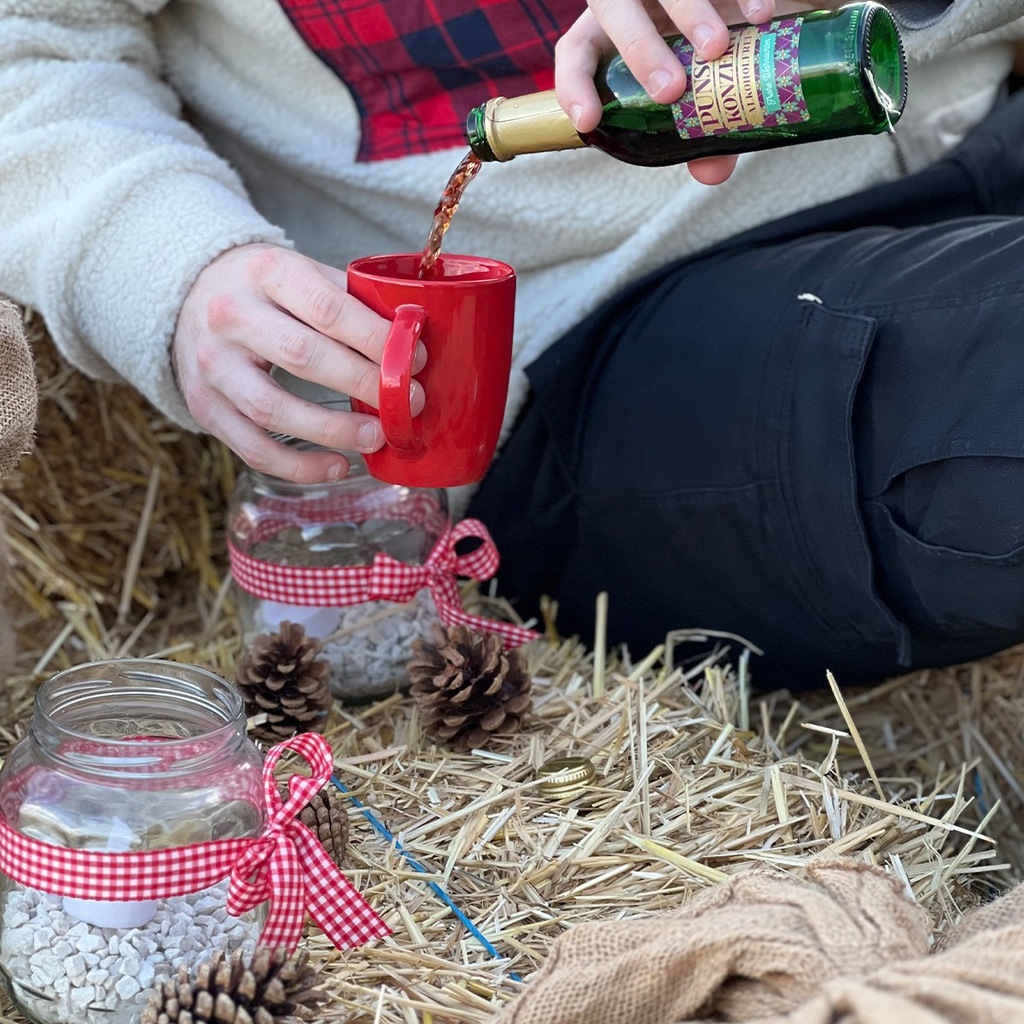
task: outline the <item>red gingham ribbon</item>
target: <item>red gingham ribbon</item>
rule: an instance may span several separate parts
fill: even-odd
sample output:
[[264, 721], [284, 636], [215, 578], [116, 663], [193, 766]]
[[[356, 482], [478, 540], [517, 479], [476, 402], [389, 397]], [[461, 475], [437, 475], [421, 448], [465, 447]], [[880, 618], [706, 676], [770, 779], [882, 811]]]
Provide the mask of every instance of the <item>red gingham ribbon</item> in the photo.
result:
[[[484, 524], [477, 519], [465, 519], [453, 527], [447, 527], [424, 562], [419, 565], [408, 565], [384, 553], [377, 553], [371, 564], [360, 566], [314, 567], [277, 564], [254, 558], [229, 543], [229, 559], [235, 582], [246, 592], [258, 598], [293, 605], [327, 607], [341, 607], [377, 600], [408, 602], [424, 587], [429, 588], [441, 621], [448, 627], [461, 624], [500, 635], [507, 649], [539, 638], [538, 632], [516, 625], [470, 614], [463, 609], [457, 577], [485, 580], [493, 576], [500, 563], [498, 551]], [[482, 543], [469, 554], [456, 554], [456, 543], [467, 538], [478, 538]]]
[[[271, 747], [263, 767], [267, 823], [260, 837], [221, 840], [143, 852], [113, 853], [66, 848], [24, 836], [0, 818], [0, 869], [17, 882], [47, 893], [90, 900], [111, 901], [155, 900], [201, 891], [229, 877], [227, 912], [237, 916], [270, 899], [270, 911], [259, 941], [268, 947], [294, 950], [300, 938], [306, 912], [339, 950], [361, 945], [391, 932], [332, 861], [314, 834], [294, 816], [332, 777], [333, 764], [330, 747], [320, 734], [304, 733]], [[287, 801], [281, 799], [273, 769], [284, 750], [293, 750], [309, 761], [311, 776], [292, 775], [289, 780]]]

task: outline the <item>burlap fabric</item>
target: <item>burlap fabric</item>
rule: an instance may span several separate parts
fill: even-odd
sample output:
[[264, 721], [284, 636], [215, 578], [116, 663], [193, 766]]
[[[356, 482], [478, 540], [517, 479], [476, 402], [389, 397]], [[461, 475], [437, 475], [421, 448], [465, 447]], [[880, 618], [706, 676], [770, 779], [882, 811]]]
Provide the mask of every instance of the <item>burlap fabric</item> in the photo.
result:
[[[38, 389], [33, 357], [25, 335], [21, 310], [11, 303], [0, 299], [0, 479], [8, 475], [33, 446], [38, 400]], [[0, 683], [6, 680], [14, 665], [17, 649], [13, 626], [7, 607], [10, 589], [7, 573], [7, 548], [3, 521], [0, 517]], [[7, 710], [4, 703], [5, 693], [0, 693], [0, 709]]]
[[37, 382], [32, 355], [25, 336], [21, 311], [10, 302], [0, 300], [0, 412], [0, 479], [10, 473], [23, 455], [32, 449], [38, 400]]
[[702, 892], [676, 912], [638, 920], [591, 923], [575, 927], [556, 940], [548, 960], [521, 995], [499, 1016], [497, 1024], [687, 1024], [708, 1021], [766, 1024], [1024, 1024], [1024, 886], [967, 917], [932, 953], [928, 917], [885, 871], [841, 859], [811, 865], [803, 878], [759, 867]]

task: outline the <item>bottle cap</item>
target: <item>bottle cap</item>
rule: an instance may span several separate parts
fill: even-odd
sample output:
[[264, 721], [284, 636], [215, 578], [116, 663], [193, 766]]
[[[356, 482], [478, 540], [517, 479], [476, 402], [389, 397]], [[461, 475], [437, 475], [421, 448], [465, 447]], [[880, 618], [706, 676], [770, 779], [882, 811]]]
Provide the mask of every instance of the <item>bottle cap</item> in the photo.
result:
[[495, 97], [470, 113], [467, 125], [467, 134], [473, 151], [482, 160], [504, 162], [522, 154], [564, 150], [584, 147], [586, 143], [576, 132], [573, 122], [558, 103], [553, 89], [512, 98]]
[[582, 793], [595, 777], [596, 771], [592, 761], [583, 757], [572, 757], [550, 760], [537, 770], [536, 776], [539, 781], [538, 790], [541, 795], [551, 798], [572, 798]]

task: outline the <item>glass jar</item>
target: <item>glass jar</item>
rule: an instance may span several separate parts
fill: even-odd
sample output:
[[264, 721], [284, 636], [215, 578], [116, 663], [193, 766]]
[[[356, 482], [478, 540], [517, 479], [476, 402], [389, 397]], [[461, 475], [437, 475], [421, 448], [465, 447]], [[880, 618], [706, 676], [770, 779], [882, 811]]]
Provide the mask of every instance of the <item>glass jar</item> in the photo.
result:
[[[264, 824], [261, 754], [247, 737], [242, 697], [229, 682], [204, 669], [166, 661], [133, 659], [85, 664], [56, 674], [38, 689], [28, 735], [16, 745], [0, 771], [0, 813], [10, 827], [30, 838], [80, 850], [123, 852], [152, 850], [218, 839], [256, 837]], [[236, 918], [226, 915], [227, 881], [197, 893], [155, 901], [105, 901], [74, 899], [29, 888], [0, 871], [0, 965], [13, 1001], [27, 1018], [37, 1024], [125, 1024], [136, 1021], [155, 981], [206, 960], [215, 950], [256, 949], [263, 909]]]
[[[438, 616], [428, 589], [422, 588], [411, 601], [365, 600], [346, 605], [326, 598], [309, 602], [272, 600], [239, 584], [238, 560], [256, 569], [243, 575], [266, 582], [293, 568], [302, 568], [306, 589], [316, 591], [316, 580], [340, 569], [369, 567], [379, 553], [411, 566], [422, 565], [448, 527], [447, 499], [444, 490], [411, 488], [383, 482], [371, 477], [360, 457], [349, 455], [351, 470], [344, 479], [331, 483], [295, 484], [247, 468], [240, 476], [228, 508], [228, 540], [235, 572], [234, 588], [243, 643], [249, 648], [259, 635], [279, 633], [284, 622], [301, 624], [307, 635], [322, 641], [321, 656], [329, 662], [331, 692], [343, 701], [360, 702], [385, 697], [405, 687], [412, 642], [416, 637], [430, 637]], [[307, 442], [286, 438], [284, 442], [304, 450], [315, 446]]]

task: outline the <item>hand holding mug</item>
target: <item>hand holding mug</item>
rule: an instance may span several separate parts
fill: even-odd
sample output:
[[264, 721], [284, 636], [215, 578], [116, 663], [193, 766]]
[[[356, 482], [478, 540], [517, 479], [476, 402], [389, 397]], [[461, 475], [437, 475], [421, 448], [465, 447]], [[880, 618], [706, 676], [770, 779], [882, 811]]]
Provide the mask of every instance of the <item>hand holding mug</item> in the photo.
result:
[[[181, 309], [172, 345], [172, 358], [179, 388], [191, 414], [200, 427], [216, 436], [254, 469], [291, 481], [309, 483], [338, 479], [348, 472], [348, 462], [339, 450], [373, 453], [385, 444], [384, 434], [374, 409], [352, 412], [329, 409], [289, 393], [270, 374], [273, 367], [376, 406], [380, 364], [391, 324], [347, 292], [345, 272], [277, 246], [260, 243], [233, 247], [211, 262], [198, 276]], [[275, 432], [314, 442], [320, 449], [299, 453], [274, 439]], [[424, 405], [423, 389], [412, 381], [411, 412], [415, 415]], [[413, 374], [426, 362], [425, 350], [419, 347], [413, 355]]]

